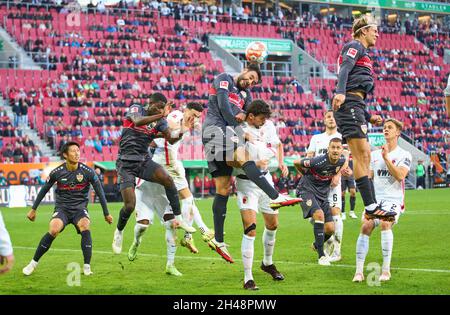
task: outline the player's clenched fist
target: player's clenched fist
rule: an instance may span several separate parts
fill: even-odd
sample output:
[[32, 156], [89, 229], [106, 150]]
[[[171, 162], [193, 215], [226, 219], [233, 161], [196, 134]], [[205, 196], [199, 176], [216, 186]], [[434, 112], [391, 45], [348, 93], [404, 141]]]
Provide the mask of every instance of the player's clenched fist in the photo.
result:
[[339, 110], [340, 106], [344, 103], [345, 99], [346, 98], [344, 94], [336, 94], [333, 99], [332, 103], [332, 107], [334, 111], [335, 111]]
[[110, 215], [106, 216], [105, 215], [105, 220], [108, 224], [112, 224], [113, 222], [113, 217]]
[[36, 217], [36, 210], [34, 209], [32, 209], [28, 212], [27, 217], [29, 220], [34, 222]]

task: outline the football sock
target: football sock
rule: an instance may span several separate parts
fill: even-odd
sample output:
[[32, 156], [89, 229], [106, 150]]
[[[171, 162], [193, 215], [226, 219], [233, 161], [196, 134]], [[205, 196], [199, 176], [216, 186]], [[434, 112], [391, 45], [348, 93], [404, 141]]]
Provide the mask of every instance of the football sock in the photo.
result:
[[373, 186], [370, 182], [368, 176], [365, 176], [360, 178], [356, 179], [356, 184], [361, 194], [365, 208], [369, 210], [373, 210], [377, 207], [375, 196], [374, 198]]
[[353, 211], [354, 211], [355, 207], [356, 197], [354, 196], [350, 196], [350, 210]]
[[342, 215], [336, 215], [332, 217], [335, 224], [335, 236], [336, 240], [340, 243], [342, 242], [343, 232], [343, 227], [344, 229], [343, 222], [341, 216]]
[[199, 228], [200, 230], [204, 232], [208, 232], [210, 230], [204, 222], [200, 214], [199, 210], [196, 205], [194, 201], [193, 203], [192, 209], [193, 211], [193, 219], [195, 223]]
[[125, 227], [129, 218], [131, 215], [131, 213], [126, 212], [124, 208], [123, 206], [120, 211], [117, 225], [117, 229], [122, 232]]
[[324, 244], [324, 224], [322, 221], [318, 221], [316, 220], [314, 224], [314, 229], [313, 227], [315, 239], [315, 246], [317, 250], [319, 258], [325, 255], [324, 252], [323, 248]]
[[390, 265], [392, 253], [393, 243], [393, 239], [394, 239], [392, 230], [383, 230], [385, 231], [381, 231], [381, 243], [383, 259], [383, 263], [382, 270], [385, 271], [390, 271]]
[[177, 216], [181, 214], [180, 201], [179, 202], [178, 192], [176, 187], [174, 183], [173, 185], [169, 187], [165, 187], [165, 190], [167, 198], [168, 199], [174, 215]]
[[277, 190], [269, 183], [265, 177], [257, 167], [254, 161], [247, 161], [247, 162], [243, 164], [242, 169], [245, 173], [248, 178], [253, 182], [268, 195], [271, 199], [275, 199], [278, 198], [279, 194]]
[[360, 234], [357, 241], [356, 246], [356, 272], [359, 273], [363, 274], [364, 269], [364, 265], [365, 259], [369, 249], [369, 236], [362, 234]]
[[216, 241], [221, 242], [225, 241], [224, 240], [224, 234], [223, 236], [224, 228], [224, 223], [226, 215], [227, 207], [228, 196], [224, 196], [216, 193], [216, 194], [214, 198], [212, 209], [213, 207], [213, 216], [215, 233], [215, 237]]
[[142, 239], [142, 237], [146, 231], [148, 227], [149, 226], [144, 224], [138, 223], [136, 223], [134, 229], [135, 242], [138, 244], [140, 244]]
[[341, 212], [344, 213], [345, 213], [345, 209], [346, 199], [344, 193], [342, 196], [342, 207]]
[[42, 238], [36, 250], [33, 260], [36, 262], [38, 262], [41, 257], [47, 252], [50, 247], [52, 243], [55, 238], [50, 233], [46, 233]]
[[242, 257], [244, 268], [244, 282], [246, 282], [253, 279], [252, 270], [254, 251], [254, 243], [255, 237], [248, 236], [244, 234], [242, 240], [241, 249]]
[[265, 227], [262, 238], [264, 249], [264, 255], [263, 262], [265, 266], [268, 266], [273, 264], [272, 258], [274, 250], [274, 247], [276, 239], [276, 234], [277, 230], [269, 230]]
[[174, 264], [175, 256], [177, 248], [176, 243], [176, 230], [172, 227], [173, 219], [168, 221], [164, 222], [164, 225], [166, 230], [165, 234], [166, 238], [167, 250], [167, 265], [172, 265]]
[[192, 196], [181, 200], [181, 209], [183, 217], [183, 218], [188, 225], [191, 226], [192, 226], [194, 218], [193, 217], [193, 208], [192, 210], [194, 200]]
[[81, 232], [81, 246], [83, 254], [84, 260], [84, 264], [88, 264], [89, 265], [91, 260], [92, 254], [92, 241], [91, 234], [90, 230], [86, 230]]

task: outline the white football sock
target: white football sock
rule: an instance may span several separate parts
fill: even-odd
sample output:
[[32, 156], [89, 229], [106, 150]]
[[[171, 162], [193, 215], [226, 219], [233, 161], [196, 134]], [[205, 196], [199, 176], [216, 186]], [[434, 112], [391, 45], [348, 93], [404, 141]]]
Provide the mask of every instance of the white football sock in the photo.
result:
[[340, 250], [342, 242], [343, 234], [343, 229], [344, 227], [341, 215], [340, 214], [332, 217], [334, 221], [335, 225], [335, 238], [338, 244], [337, 245], [335, 248], [335, 253], [338, 255], [340, 255]]
[[248, 281], [253, 279], [252, 270], [254, 251], [254, 243], [255, 237], [251, 237], [246, 235], [243, 235], [241, 247], [241, 251], [244, 268], [244, 284]]
[[138, 223], [136, 223], [134, 228], [134, 232], [135, 242], [138, 244], [142, 243], [141, 242], [142, 237], [145, 233], [148, 227], [149, 226], [144, 224]]
[[381, 231], [381, 243], [383, 259], [383, 263], [382, 270], [385, 271], [390, 271], [390, 265], [392, 253], [393, 243], [393, 239], [394, 239], [392, 230], [385, 230]]
[[208, 232], [209, 232], [209, 229], [204, 222], [198, 209], [195, 203], [195, 201], [193, 201], [192, 208], [193, 214], [193, 218], [195, 223], [202, 232], [203, 230], [203, 233]]
[[263, 262], [265, 266], [268, 266], [273, 264], [272, 258], [274, 250], [274, 247], [276, 239], [276, 234], [277, 230], [269, 230], [265, 227], [262, 238], [264, 249], [264, 255]]
[[167, 250], [167, 265], [173, 265], [177, 248], [176, 243], [176, 230], [172, 228], [173, 220], [169, 220], [164, 223], [166, 230], [165, 234], [166, 238]]
[[193, 217], [192, 208], [194, 200], [192, 196], [181, 200], [181, 210], [184, 221], [190, 226], [192, 226], [193, 222]]
[[356, 272], [359, 273], [363, 274], [364, 268], [364, 264], [369, 248], [369, 236], [362, 234], [360, 234], [357, 241], [356, 248]]

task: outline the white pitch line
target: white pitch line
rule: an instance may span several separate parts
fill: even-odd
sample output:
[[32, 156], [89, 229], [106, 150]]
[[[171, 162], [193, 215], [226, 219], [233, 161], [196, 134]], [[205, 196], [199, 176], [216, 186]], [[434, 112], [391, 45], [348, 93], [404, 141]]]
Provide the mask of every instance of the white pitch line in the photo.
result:
[[[420, 272], [441, 273], [449, 273], [450, 275], [450, 270], [446, 269], [437, 269], [415, 268], [391, 267], [391, 270], [408, 271]], [[178, 259], [207, 260], [211, 261], [223, 261], [223, 258], [213, 257], [189, 256], [182, 256], [176, 255], [177, 260]], [[305, 265], [310, 266], [317, 266], [317, 264], [311, 263], [306, 263], [291, 261], [281, 261], [277, 260], [277, 264]], [[167, 256], [154, 254], [139, 253], [138, 255], [140, 256], [158, 258], [164, 258]], [[50, 251], [69, 252], [80, 252], [80, 250], [70, 249], [58, 249], [60, 248], [52, 249], [51, 247]], [[337, 264], [332, 264], [331, 267], [348, 268], [355, 268], [355, 265]], [[93, 251], [94, 254], [105, 254], [117, 256], [113, 252], [101, 251]], [[15, 246], [14, 249], [34, 250], [37, 248], [29, 247]], [[243, 261], [240, 259], [235, 259], [235, 261]]]

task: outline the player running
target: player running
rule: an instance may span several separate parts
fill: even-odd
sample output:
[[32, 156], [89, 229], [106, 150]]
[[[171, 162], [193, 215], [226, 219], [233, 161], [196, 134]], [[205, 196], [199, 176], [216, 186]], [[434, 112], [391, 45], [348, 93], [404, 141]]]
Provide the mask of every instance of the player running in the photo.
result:
[[326, 154], [294, 161], [294, 167], [303, 174], [300, 180], [297, 189], [297, 194], [302, 200], [301, 205], [304, 219], [311, 218], [314, 220], [313, 230], [315, 238], [315, 242], [313, 244], [313, 248], [317, 251], [319, 259], [318, 261], [319, 265], [330, 265], [330, 258], [324, 253], [324, 243], [335, 233], [335, 226], [331, 212], [330, 205], [328, 198], [330, 191], [330, 186], [335, 176], [343, 169], [347, 167], [346, 159], [343, 152], [342, 140], [338, 137], [330, 139]]
[[[351, 175], [347, 176], [342, 175], [341, 177], [342, 199], [342, 220], [346, 220], [345, 205], [346, 207], [346, 193], [348, 189], [350, 196], [350, 209], [349, 216], [353, 219], [357, 219], [357, 216], [354, 211], [356, 202], [356, 187], [354, 178], [353, 173]], [[353, 161], [351, 155], [349, 158], [349, 169], [353, 171]], [[344, 148], [345, 150], [345, 146], [344, 144]]]
[[[247, 177], [266, 193], [271, 199], [271, 208], [275, 209], [284, 206], [297, 204], [300, 200], [279, 194], [277, 190], [273, 187], [261, 173], [254, 161], [249, 160], [244, 147], [245, 141], [249, 139], [240, 125], [246, 118], [245, 110], [252, 100], [250, 92], [250, 88], [256, 85], [261, 79], [261, 72], [257, 64], [249, 64], [236, 78], [226, 73], [219, 74], [213, 82], [209, 95], [208, 108], [206, 118], [203, 124], [202, 139], [205, 149], [209, 172], [215, 178], [216, 188], [216, 193], [213, 204], [213, 212], [215, 235], [213, 242], [216, 246], [216, 251], [228, 262], [233, 263], [233, 259], [229, 253], [224, 242], [223, 233], [227, 203], [230, 192], [233, 167], [242, 169]], [[284, 164], [280, 166], [285, 168]]]
[[88, 276], [92, 274], [90, 263], [92, 255], [92, 241], [90, 229], [90, 219], [87, 208], [89, 200], [89, 185], [92, 185], [100, 201], [105, 219], [108, 224], [112, 223], [113, 219], [108, 211], [107, 204], [102, 184], [94, 170], [84, 164], [79, 162], [80, 158], [80, 147], [78, 143], [74, 142], [68, 142], [62, 147], [61, 151], [62, 155], [66, 162], [50, 172], [49, 177], [44, 185], [39, 192], [33, 205], [27, 216], [30, 221], [34, 222], [36, 218], [36, 211], [40, 203], [47, 193], [56, 182], [57, 186], [55, 193], [56, 197], [55, 206], [55, 210], [49, 225], [49, 231], [42, 238], [31, 261], [27, 266], [23, 268], [23, 273], [27, 276], [31, 275], [36, 268], [41, 257], [47, 252], [55, 238], [61, 233], [68, 224], [72, 224], [76, 227], [78, 234], [81, 234], [81, 247], [84, 259], [84, 265], [83, 269], [84, 275]]
[[[274, 280], [284, 280], [284, 276], [278, 271], [272, 260], [278, 223], [278, 210], [270, 208], [270, 199], [256, 184], [249, 180], [242, 170], [238, 168], [236, 177], [237, 195], [237, 200], [238, 206], [241, 211], [244, 233], [242, 240], [241, 251], [244, 268], [244, 289], [251, 290], [258, 290], [253, 278], [252, 270], [254, 251], [254, 242], [256, 235], [256, 216], [259, 210], [262, 212], [265, 224], [263, 236], [264, 257], [260, 267], [265, 272], [270, 274]], [[274, 185], [268, 167], [269, 160], [276, 155], [279, 165], [283, 165], [284, 154], [282, 145], [272, 121], [268, 120], [271, 114], [270, 106], [262, 100], [256, 100], [251, 102], [247, 109], [247, 115], [244, 129], [252, 136], [253, 141], [246, 143], [247, 151], [251, 154], [250, 158], [256, 161], [256, 165], [259, 167], [269, 183]], [[282, 171], [284, 177], [288, 176], [288, 171], [285, 167]]]
[[[325, 251], [328, 256], [330, 256], [330, 262], [341, 260], [341, 248], [343, 233], [343, 228], [344, 228], [341, 216], [341, 204], [342, 200], [341, 195], [342, 194], [341, 187], [341, 173], [339, 172], [333, 179], [328, 197], [328, 202], [330, 206], [332, 218], [334, 222], [335, 230], [334, 237], [331, 237], [325, 244]], [[327, 154], [327, 150], [331, 139], [336, 138], [342, 139], [341, 135], [337, 130], [337, 126], [334, 118], [333, 111], [326, 111], [324, 119], [324, 124], [326, 128], [325, 132], [321, 134], [315, 135], [311, 138], [310, 144], [306, 154], [308, 158], [325, 154]]]
[[382, 118], [376, 115], [370, 116], [366, 109], [365, 99], [368, 93], [372, 92], [374, 88], [374, 82], [372, 70], [372, 63], [368, 54], [368, 48], [375, 46], [379, 35], [376, 22], [371, 16], [367, 15], [355, 20], [352, 27], [354, 40], [344, 45], [338, 60], [338, 82], [335, 95], [333, 99], [332, 104], [338, 128], [349, 147], [354, 161], [354, 175], [357, 187], [361, 194], [367, 215], [375, 218], [392, 217], [396, 213], [378, 205], [373, 188], [369, 179], [370, 151], [370, 146], [367, 138], [368, 122], [378, 125], [382, 123]]
[[383, 259], [382, 273], [379, 279], [381, 281], [387, 281], [391, 279], [390, 268], [393, 244], [393, 234], [392, 229], [393, 225], [397, 223], [401, 213], [404, 211], [404, 181], [409, 172], [412, 159], [411, 154], [398, 146], [398, 141], [403, 127], [401, 122], [394, 119], [387, 119], [384, 124], [383, 131], [386, 143], [381, 149], [372, 152], [371, 169], [371, 177], [373, 178], [376, 196], [377, 200], [381, 201], [385, 207], [396, 213], [395, 217], [376, 219], [363, 217], [361, 231], [356, 244], [356, 271], [352, 282], [361, 282], [365, 279], [363, 272], [365, 259], [369, 249], [369, 238], [374, 228], [380, 225], [381, 229], [381, 243]]
[[[178, 160], [178, 150], [181, 143], [181, 139], [172, 144], [163, 138], [156, 138], [153, 143], [156, 147], [153, 156], [153, 161], [163, 166], [174, 180], [177, 189], [181, 200], [183, 218], [190, 227], [194, 220], [202, 235], [204, 241], [209, 243], [214, 236], [214, 233], [206, 225], [203, 221], [189, 188], [182, 162]], [[178, 137], [179, 133], [184, 134], [189, 130], [193, 128], [200, 118], [203, 110], [202, 104], [194, 102], [189, 102], [183, 112], [177, 110], [170, 113], [167, 118], [169, 128], [172, 135]], [[137, 254], [137, 250], [140, 243], [140, 239], [150, 223], [137, 220], [135, 228], [135, 238], [129, 250], [128, 255], [129, 260], [134, 260]], [[147, 182], [141, 181], [140, 189], [136, 192], [137, 198], [137, 205], [154, 208], [151, 203], [146, 202], [145, 199], [152, 191], [152, 185], [148, 185]], [[186, 232], [185, 235], [181, 241], [181, 245], [188, 248], [193, 253], [198, 253], [191, 233]], [[165, 197], [152, 194], [151, 197], [155, 200]], [[146, 190], [148, 193], [141, 193]], [[156, 201], [160, 204], [164, 202]]]
[[120, 190], [124, 201], [124, 205], [120, 211], [116, 230], [115, 231], [112, 246], [114, 253], [120, 254], [122, 250], [123, 232], [128, 220], [135, 208], [136, 201], [135, 190], [136, 177], [163, 185], [165, 189], [167, 197], [174, 214], [179, 222], [179, 227], [191, 232], [195, 232], [194, 228], [190, 227], [182, 220], [178, 192], [173, 180], [163, 167], [152, 160], [148, 151], [150, 144], [157, 135], [161, 134], [171, 143], [178, 141], [182, 136], [172, 138], [168, 129], [166, 118], [170, 110], [166, 97], [160, 93], [153, 93], [149, 98], [149, 104], [146, 109], [139, 104], [133, 104], [130, 108], [123, 122], [124, 126], [119, 146], [119, 152], [116, 165], [118, 174], [118, 181], [120, 185]]

